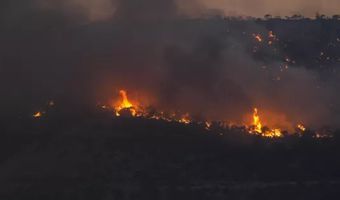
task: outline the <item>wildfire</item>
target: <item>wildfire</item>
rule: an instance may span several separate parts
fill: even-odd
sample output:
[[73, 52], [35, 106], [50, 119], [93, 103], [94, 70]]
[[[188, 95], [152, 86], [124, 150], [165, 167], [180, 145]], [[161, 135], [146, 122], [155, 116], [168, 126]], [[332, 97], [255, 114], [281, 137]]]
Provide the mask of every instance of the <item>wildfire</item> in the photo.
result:
[[266, 137], [272, 137], [270, 138], [277, 137], [282, 137], [282, 134], [281, 129], [277, 128], [266, 130], [264, 130], [264, 128], [261, 122], [260, 117], [258, 113], [258, 109], [254, 107], [253, 120], [252, 126], [249, 131], [250, 133], [260, 135]]
[[[168, 121], [169, 122], [176, 122], [186, 124], [190, 124], [192, 121], [189, 113], [181, 114], [182, 113], [173, 112], [169, 113], [161, 111], [162, 112], [153, 111], [149, 110], [142, 106], [137, 103], [130, 101], [128, 97], [127, 92], [126, 90], [120, 90], [119, 93], [120, 97], [118, 101], [114, 104], [113, 108], [117, 117], [120, 117], [123, 110], [130, 112], [131, 116], [136, 117], [141, 117], [151, 119]], [[100, 107], [105, 110], [110, 109], [110, 107], [105, 105], [101, 105]]]
[[125, 90], [121, 90], [119, 91], [120, 97], [120, 101], [118, 101], [114, 107], [114, 108], [116, 112], [116, 116], [120, 116], [120, 112], [123, 110], [129, 110], [132, 116], [136, 116], [137, 114], [137, 106], [134, 106], [129, 100], [127, 96], [127, 92]]
[[258, 109], [256, 108], [254, 108], [253, 119], [254, 130], [258, 133], [262, 133], [262, 126], [259, 115], [258, 114]]
[[[126, 110], [132, 117], [142, 117], [148, 119], [157, 120], [161, 120], [169, 122], [175, 122], [185, 124], [185, 125], [197, 122], [192, 119], [190, 113], [186, 112], [176, 111], [157, 111], [157, 109], [149, 105], [145, 107], [135, 100], [131, 101], [128, 97], [127, 91], [123, 89], [119, 91], [119, 99], [112, 106], [104, 105], [100, 105], [100, 108], [106, 110], [113, 110], [116, 117], [120, 117]], [[227, 129], [231, 127], [243, 127], [251, 134], [257, 135], [270, 138], [283, 137], [282, 128], [270, 128], [263, 122], [258, 108], [254, 108], [250, 125], [248, 124], [243, 124], [231, 123], [227, 121], [209, 121], [209, 119], [204, 120], [197, 123], [203, 124], [206, 130], [211, 130], [213, 123], [214, 123], [223, 128]], [[301, 133], [307, 131], [303, 124], [299, 124], [295, 126]], [[34, 117], [40, 117], [43, 113], [37, 113]]]

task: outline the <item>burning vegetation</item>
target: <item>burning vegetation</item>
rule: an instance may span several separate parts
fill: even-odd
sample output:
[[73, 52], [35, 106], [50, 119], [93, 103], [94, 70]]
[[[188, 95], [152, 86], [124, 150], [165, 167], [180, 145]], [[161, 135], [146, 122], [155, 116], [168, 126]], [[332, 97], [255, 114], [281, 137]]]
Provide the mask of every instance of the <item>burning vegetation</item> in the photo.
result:
[[137, 114], [137, 105], [133, 105], [129, 100], [127, 96], [127, 92], [124, 90], [120, 90], [119, 93], [121, 97], [121, 101], [120, 99], [114, 106], [114, 108], [116, 116], [121, 116], [121, 112], [125, 110], [128, 110], [132, 116], [136, 116]]
[[116, 117], [126, 116], [129, 117], [141, 117], [151, 119], [168, 121], [169, 122], [173, 122], [171, 121], [187, 124], [191, 123], [190, 113], [179, 114], [175, 112], [168, 113], [161, 111], [160, 112], [150, 108], [150, 106], [145, 107], [141, 105], [138, 101], [133, 101], [129, 100], [128, 95], [126, 90], [120, 90], [119, 93], [119, 98], [110, 106], [105, 105], [101, 105], [101, 108], [107, 110], [107, 109], [111, 110], [111, 108], [114, 112]]
[[[141, 88], [157, 96], [159, 91], [162, 95], [160, 105], [151, 103], [144, 104], [144, 98], [135, 98], [123, 89], [118, 92], [117, 98], [109, 103], [99, 104], [101, 108], [114, 113], [114, 117], [128, 117], [149, 119], [180, 123], [185, 125], [199, 124], [207, 130], [211, 130], [217, 127], [228, 129], [235, 127], [243, 127], [246, 133], [269, 138], [280, 137], [295, 131], [301, 136], [310, 130], [305, 125], [318, 129], [324, 126], [334, 126], [328, 124], [330, 114], [326, 113], [325, 121], [316, 120], [319, 113], [324, 114], [325, 110], [337, 106], [334, 102], [329, 105], [323, 102], [332, 102], [324, 84], [311, 73], [301, 68], [301, 66], [323, 66], [324, 73], [328, 73], [324, 67], [340, 61], [339, 57], [331, 56], [331, 47], [339, 46], [340, 35], [333, 38], [331, 43], [316, 52], [317, 57], [312, 59], [298, 58], [300, 57], [291, 50], [301, 46], [293, 44], [299, 41], [294, 34], [288, 36], [279, 29], [269, 26], [264, 27], [265, 21], [257, 21], [259, 26], [248, 28], [248, 24], [241, 28], [233, 27], [233, 23], [226, 23], [227, 31], [222, 34], [208, 39], [198, 43], [198, 48], [190, 49], [191, 43], [182, 49], [174, 44], [174, 48], [170, 47], [162, 48], [163, 55], [160, 60], [165, 57], [164, 63], [153, 63], [153, 58], [150, 64], [148, 59], [140, 61], [147, 72], [142, 77]], [[145, 80], [152, 80], [149, 76], [156, 77], [166, 81], [170, 88], [149, 88], [150, 83], [143, 85]], [[126, 80], [135, 80], [134, 73], [129, 73], [118, 67], [106, 74], [124, 74]], [[49, 108], [38, 108], [38, 112], [33, 112], [29, 115], [37, 120], [49, 115]], [[234, 43], [228, 44], [229, 39], [241, 44], [242, 53], [228, 49]], [[154, 71], [150, 66], [164, 64], [164, 69]], [[121, 85], [123, 81], [113, 75], [105, 78], [114, 79]], [[291, 94], [299, 96], [292, 104], [289, 100]], [[120, 60], [128, 66], [137, 66], [127, 60]], [[132, 58], [139, 57], [128, 51], [126, 54]], [[47, 102], [47, 107], [54, 107], [54, 101]], [[195, 69], [200, 71], [194, 76], [190, 76]], [[319, 132], [317, 138], [322, 138], [324, 134]], [[220, 22], [233, 22], [231, 18]], [[305, 103], [305, 98], [312, 101], [312, 103]], [[101, 88], [103, 85], [97, 85], [93, 88]], [[202, 41], [201, 36], [194, 41]], [[284, 115], [288, 119], [282, 119], [280, 115]], [[255, 96], [251, 91], [258, 91]], [[168, 102], [167, 96], [173, 97]], [[140, 57], [148, 58], [147, 54]], [[318, 63], [308, 63], [312, 60]], [[99, 73], [99, 79], [104, 78]], [[308, 114], [311, 109], [314, 114]], [[158, 42], [154, 48], [158, 49]], [[117, 57], [111, 60], [119, 60]], [[160, 86], [163, 82], [157, 82]], [[89, 105], [95, 105], [94, 101]]]
[[[2, 5], [1, 31], [2, 35], [0, 69], [1, 112], [2, 182], [2, 200], [17, 194], [19, 199], [34, 199], [38, 196], [54, 195], [64, 191], [66, 200], [69, 196], [93, 199], [117, 199], [126, 198], [157, 199], [152, 190], [163, 199], [175, 199], [179, 196], [173, 191], [178, 189], [185, 196], [196, 193], [193, 199], [210, 197], [199, 190], [208, 191], [224, 200], [239, 194], [241, 199], [247, 199], [244, 193], [249, 192], [249, 199], [278, 199], [267, 195], [279, 190], [301, 199], [301, 191], [312, 190], [316, 180], [320, 180], [320, 188], [326, 193], [325, 200], [330, 194], [326, 184], [340, 180], [339, 168], [340, 134], [335, 129], [340, 129], [340, 69], [340, 16], [330, 19], [320, 17], [316, 19], [269, 17], [265, 19], [221, 16], [193, 16], [177, 9], [177, 0], [106, 0], [89, 4], [91, 14], [104, 14], [96, 6], [109, 8], [106, 2], [115, 3], [112, 15], [100, 21], [86, 15], [87, 9], [77, 3], [91, 1], [32, 1], [6, 0]], [[138, 185], [147, 193], [144, 198], [140, 198], [136, 191]], [[323, 198], [318, 192], [312, 191], [308, 199]], [[265, 187], [271, 188], [267, 194], [261, 190]], [[112, 97], [112, 86], [118, 90]], [[319, 139], [313, 144], [311, 138]], [[300, 189], [291, 190], [291, 185]], [[261, 180], [270, 181], [263, 185]], [[46, 101], [52, 97], [56, 101]], [[53, 190], [48, 190], [49, 182]], [[127, 195], [119, 190], [128, 191]], [[204, 9], [195, 4], [195, 8]]]
[[[264, 137], [273, 138], [283, 137], [285, 131], [278, 127], [269, 128], [267, 124], [264, 124], [260, 115], [260, 112], [258, 108], [254, 108], [252, 116], [248, 123], [239, 124], [231, 123], [228, 121], [213, 121], [208, 119], [202, 120], [196, 120], [191, 117], [190, 113], [172, 112], [159, 111], [151, 106], [142, 106], [138, 101], [129, 99], [127, 91], [123, 89], [119, 91], [119, 98], [110, 105], [100, 105], [101, 108], [108, 111], [113, 112], [115, 117], [126, 117], [141, 118], [153, 120], [160, 120], [168, 122], [175, 122], [180, 123], [185, 125], [192, 124], [198, 124], [202, 126], [207, 130], [211, 130], [213, 128], [217, 126], [225, 129], [229, 129], [237, 127], [244, 127], [249, 134], [256, 135]], [[307, 130], [303, 124], [294, 125], [295, 129], [301, 134]]]
[[260, 135], [266, 137], [272, 137], [270, 138], [277, 137], [281, 137], [283, 136], [281, 130], [278, 128], [271, 129], [265, 128], [263, 126], [260, 117], [258, 113], [258, 109], [256, 108], [254, 108], [253, 119], [253, 124], [250, 128], [248, 133]]

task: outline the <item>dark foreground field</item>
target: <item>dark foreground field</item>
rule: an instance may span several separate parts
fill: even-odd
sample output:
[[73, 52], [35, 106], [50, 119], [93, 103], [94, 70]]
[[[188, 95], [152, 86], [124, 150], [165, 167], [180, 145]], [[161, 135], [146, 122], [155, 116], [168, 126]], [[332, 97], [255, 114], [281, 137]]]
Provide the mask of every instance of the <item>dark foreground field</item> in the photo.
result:
[[251, 199], [255, 200], [276, 199], [338, 199], [340, 194], [340, 140], [336, 134], [334, 138], [317, 140], [308, 137], [298, 138], [294, 137], [273, 140], [244, 135], [236, 130], [227, 131], [224, 135], [208, 132], [194, 125], [184, 125], [139, 119], [111, 119], [104, 115], [80, 118], [60, 118], [33, 120], [23, 120], [19, 122], [9, 121], [2, 124], [3, 129], [0, 141], [0, 199], [35, 200], [59, 199], [66, 200], [87, 199], [91, 200], [128, 199], [144, 200], [161, 199], [168, 200], [177, 199]]

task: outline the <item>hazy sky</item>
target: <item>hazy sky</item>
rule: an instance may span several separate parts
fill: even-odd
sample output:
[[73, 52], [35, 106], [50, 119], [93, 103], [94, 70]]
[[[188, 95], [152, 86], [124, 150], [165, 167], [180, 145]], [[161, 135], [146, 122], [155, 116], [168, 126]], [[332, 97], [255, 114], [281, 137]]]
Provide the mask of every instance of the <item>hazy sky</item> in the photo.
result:
[[290, 15], [298, 13], [307, 16], [315, 16], [316, 12], [322, 13], [327, 15], [340, 14], [340, 0], [198, 0], [205, 5], [210, 8], [223, 9], [226, 14], [236, 14], [256, 16], [263, 16], [264, 14], [281, 15], [281, 16]]
[[[261, 17], [267, 14], [285, 16], [290, 16], [294, 14], [301, 14], [305, 16], [312, 17], [318, 12], [319, 13], [331, 16], [335, 14], [340, 14], [340, 0], [184, 0], [186, 1], [178, 0], [164, 0], [160, 1], [152, 0], [143, 0], [144, 5], [140, 5], [140, 1], [129, 0], [129, 2], [143, 7], [148, 6], [151, 10], [154, 4], [162, 4], [166, 5], [169, 2], [176, 1], [180, 9], [178, 10], [186, 14], [191, 13], [196, 13], [207, 12], [206, 8], [221, 11], [228, 15], [240, 15]], [[60, 1], [50, 0], [38, 0], [43, 5], [51, 6], [55, 7], [56, 3], [68, 9], [72, 12], [76, 9], [81, 9], [85, 10], [90, 18], [94, 20], [107, 18], [113, 16], [116, 9], [118, 0], [64, 0]]]

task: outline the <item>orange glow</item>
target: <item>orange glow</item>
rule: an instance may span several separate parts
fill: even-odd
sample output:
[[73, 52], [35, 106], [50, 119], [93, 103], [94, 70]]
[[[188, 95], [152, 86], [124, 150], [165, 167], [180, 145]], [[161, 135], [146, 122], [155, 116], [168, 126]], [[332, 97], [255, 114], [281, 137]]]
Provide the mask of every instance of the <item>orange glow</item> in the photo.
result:
[[128, 101], [127, 92], [124, 90], [120, 90], [119, 93], [122, 99], [120, 107], [120, 109], [129, 108], [133, 107], [132, 103], [130, 103], [129, 99]]
[[206, 121], [205, 124], [205, 129], [208, 130], [211, 128], [212, 124], [211, 122]]
[[254, 130], [258, 133], [262, 133], [262, 126], [259, 115], [258, 114], [258, 109], [256, 108], [254, 108], [253, 119], [253, 125], [255, 129]]
[[258, 42], [262, 42], [263, 40], [261, 35], [259, 34], [253, 34], [253, 36]]
[[[181, 123], [186, 125], [194, 122], [192, 118], [190, 113], [185, 112], [163, 111], [157, 111], [157, 108], [147, 104], [146, 107], [141, 104], [139, 100], [134, 99], [130, 99], [126, 90], [120, 90], [118, 100], [110, 106], [104, 105], [99, 105], [101, 109], [113, 111], [117, 117], [124, 115], [122, 111], [126, 111], [133, 117], [142, 117], [146, 119], [160, 120], [170, 122], [174, 122]], [[248, 122], [244, 121], [243, 123], [231, 123], [227, 120], [223, 121], [212, 121], [208, 119], [198, 122], [203, 125], [206, 130], [211, 130], [213, 124], [216, 122], [216, 125], [222, 128], [227, 129], [234, 127], [243, 127], [251, 134], [272, 138], [277, 137], [283, 137], [282, 129], [276, 126], [285, 127], [291, 127], [289, 121], [287, 121], [284, 115], [275, 113], [275, 114], [267, 111], [264, 116], [260, 115], [260, 112], [258, 108], [254, 108], [251, 118], [251, 122], [249, 123], [249, 118], [247, 117]], [[306, 130], [302, 125], [297, 127], [302, 130]], [[266, 117], [263, 121], [262, 117]], [[269, 125], [273, 127], [269, 127]]]
[[190, 117], [188, 113], [184, 114], [186, 115], [183, 115], [179, 121], [181, 123], [187, 124], [191, 123]]
[[116, 116], [120, 116], [120, 111], [125, 110], [129, 110], [132, 116], [136, 116], [137, 114], [137, 106], [132, 104], [129, 100], [127, 96], [127, 92], [125, 90], [121, 90], [119, 91], [120, 97], [121, 99], [118, 101], [114, 107], [114, 108], [116, 112]]
[[306, 130], [307, 129], [303, 126], [305, 125], [299, 124], [298, 123], [297, 127], [300, 131], [305, 132]]
[[39, 118], [42, 117], [42, 113], [41, 112], [37, 112], [33, 114], [34, 119], [35, 118]]
[[[190, 124], [192, 121], [189, 113], [184, 114], [172, 112], [171, 114], [166, 112], [161, 111], [161, 112], [154, 111], [151, 113], [137, 101], [130, 101], [128, 97], [127, 92], [124, 90], [120, 90], [119, 93], [120, 97], [119, 100], [114, 103], [113, 108], [116, 116], [120, 118], [122, 110], [126, 110], [130, 112], [131, 116], [136, 117], [141, 117], [151, 119], [168, 121], [169, 122], [176, 122], [186, 124]], [[103, 105], [99, 106], [104, 110], [110, 109], [110, 107]]]
[[277, 128], [265, 130], [262, 129], [264, 129], [262, 124], [261, 121], [260, 117], [258, 113], [258, 109], [256, 108], [254, 108], [253, 119], [252, 126], [249, 131], [250, 133], [263, 136], [264, 137], [268, 137], [272, 138], [277, 137], [281, 137], [283, 136], [281, 130], [282, 129]]

